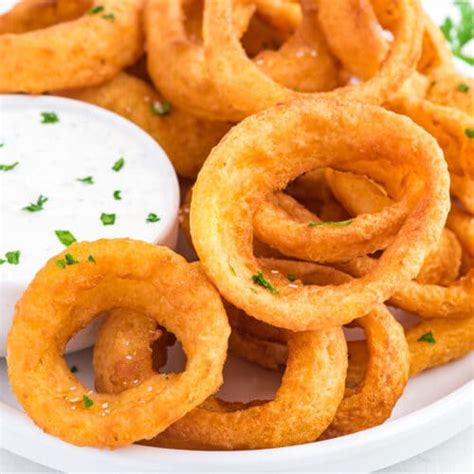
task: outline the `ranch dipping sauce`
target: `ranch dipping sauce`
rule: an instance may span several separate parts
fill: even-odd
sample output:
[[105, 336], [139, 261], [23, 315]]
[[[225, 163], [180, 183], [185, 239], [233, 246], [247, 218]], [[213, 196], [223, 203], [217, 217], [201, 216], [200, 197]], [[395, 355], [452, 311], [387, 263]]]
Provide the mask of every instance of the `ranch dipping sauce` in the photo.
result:
[[[177, 238], [177, 215], [179, 203], [179, 191], [176, 175], [164, 152], [146, 133], [121, 117], [99, 108], [72, 100], [55, 97], [4, 96], [0, 97], [0, 357], [5, 355], [5, 341], [14, 310], [14, 305], [36, 273], [50, 258], [62, 251], [74, 241], [127, 237], [175, 247]], [[82, 338], [67, 348], [78, 349], [88, 345], [91, 337]]]

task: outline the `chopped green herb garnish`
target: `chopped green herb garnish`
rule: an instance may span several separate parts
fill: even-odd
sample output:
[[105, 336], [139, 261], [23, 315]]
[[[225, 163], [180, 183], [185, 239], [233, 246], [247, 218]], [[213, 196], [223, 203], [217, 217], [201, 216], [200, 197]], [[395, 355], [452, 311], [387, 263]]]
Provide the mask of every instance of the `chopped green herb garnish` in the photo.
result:
[[122, 158], [121, 158], [115, 162], [112, 168], [115, 172], [119, 172], [124, 166], [125, 164], [125, 160]]
[[287, 278], [290, 282], [294, 282], [295, 281], [299, 278], [294, 275], [289, 273], [285, 276], [287, 276]]
[[117, 190], [113, 192], [113, 198], [116, 200], [122, 200], [121, 193], [121, 191], [119, 190]]
[[18, 251], [10, 251], [5, 254], [5, 258], [7, 262], [8, 263], [12, 265], [17, 265], [19, 264], [21, 252], [17, 250]]
[[6, 263], [6, 260], [1, 258], [0, 259], [0, 265], [2, 265]]
[[158, 101], [154, 102], [151, 106], [151, 110], [153, 114], [160, 116], [165, 116], [167, 115], [171, 112], [172, 108], [172, 103], [166, 100], [164, 101]]
[[52, 112], [42, 112], [41, 115], [42, 119], [41, 123], [44, 124], [53, 124], [59, 122], [59, 119], [56, 113]]
[[0, 171], [6, 171], [4, 172], [10, 171], [16, 168], [16, 166], [20, 163], [18, 162], [14, 162], [16, 163], [8, 164], [0, 164]]
[[94, 15], [99, 13], [103, 11], [104, 11], [104, 6], [100, 5], [96, 5], [89, 10], [89, 14]]
[[418, 342], [426, 342], [433, 345], [434, 343], [435, 345], [436, 341], [431, 330], [421, 336], [418, 340]]
[[77, 240], [71, 232], [67, 230], [55, 230], [55, 233], [60, 242], [67, 247], [68, 247], [77, 241]]
[[149, 213], [146, 220], [147, 223], [155, 223], [160, 221], [161, 219], [157, 214], [153, 213]]
[[36, 203], [31, 203], [27, 206], [22, 209], [23, 210], [30, 212], [38, 212], [43, 210], [44, 208], [43, 209], [44, 204], [48, 201], [48, 198], [42, 195], [41, 194], [38, 198]]
[[87, 409], [91, 408], [94, 404], [94, 402], [91, 398], [86, 395], [83, 395], [83, 403], [85, 408]]
[[229, 263], [229, 267], [231, 272], [235, 277], [237, 275], [234, 267], [230, 264]]
[[76, 180], [78, 181], [85, 184], [92, 185], [94, 184], [94, 180], [92, 176], [87, 176], [89, 177], [80, 178]]
[[114, 214], [110, 214], [102, 213], [100, 218], [104, 226], [114, 225], [116, 220], [116, 215]]
[[474, 65], [474, 57], [468, 55], [464, 53], [464, 48], [474, 37], [474, 30], [473, 26], [474, 22], [474, 8], [469, 1], [463, 0], [454, 0], [454, 5], [459, 8], [460, 18], [458, 22], [455, 22], [452, 18], [447, 17], [440, 28], [449, 44], [454, 55], [460, 59], [471, 65]]
[[469, 91], [469, 86], [463, 82], [456, 87], [457, 90], [461, 92], [466, 93]]
[[68, 254], [65, 255], [65, 261], [68, 266], [72, 265], [80, 263], [75, 258], [73, 255], [68, 253]]
[[470, 128], [466, 128], [468, 129], [465, 129], [465, 133], [467, 137], [472, 138], [474, 138], [474, 129]]
[[269, 281], [264, 278], [263, 274], [260, 270], [257, 274], [252, 276], [252, 279], [254, 283], [268, 290], [273, 294], [278, 294], [278, 289], [273, 286]]
[[78, 371], [78, 370], [77, 366], [73, 365], [70, 369], [70, 372], [73, 373], [77, 373]]
[[88, 259], [88, 262], [95, 264], [96, 264], [96, 260], [94, 256], [93, 255], [89, 255], [87, 261]]
[[102, 18], [109, 21], [114, 21], [115, 19], [115, 15], [113, 13], [110, 13], [103, 15]]
[[62, 269], [65, 269], [66, 265], [66, 264], [65, 260], [61, 259], [59, 259], [55, 261], [56, 266], [57, 266]]
[[309, 227], [330, 226], [334, 226], [341, 227], [350, 225], [354, 221], [351, 219], [343, 221], [334, 221], [316, 222], [312, 222], [308, 224]]

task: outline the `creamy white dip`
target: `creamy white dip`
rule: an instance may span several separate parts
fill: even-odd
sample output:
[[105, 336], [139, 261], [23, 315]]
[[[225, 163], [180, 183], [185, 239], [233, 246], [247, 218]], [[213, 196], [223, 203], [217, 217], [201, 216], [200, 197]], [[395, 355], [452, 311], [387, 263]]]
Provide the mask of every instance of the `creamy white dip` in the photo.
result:
[[[47, 259], [62, 251], [66, 247], [56, 235], [56, 231], [69, 231], [78, 241], [104, 238], [127, 237], [174, 246], [176, 242], [176, 218], [179, 201], [179, 191], [176, 176], [162, 149], [144, 132], [129, 122], [102, 109], [72, 100], [54, 97], [0, 96], [0, 318], [1, 322], [0, 355], [16, 301], [39, 269], [44, 265]], [[103, 224], [114, 220], [113, 226]]]

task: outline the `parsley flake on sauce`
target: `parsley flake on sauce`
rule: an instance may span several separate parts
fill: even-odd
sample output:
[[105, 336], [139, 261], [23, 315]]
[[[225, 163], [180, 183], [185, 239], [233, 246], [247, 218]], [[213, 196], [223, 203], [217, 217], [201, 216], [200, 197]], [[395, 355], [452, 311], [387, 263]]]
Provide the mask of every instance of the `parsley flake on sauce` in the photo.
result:
[[66, 230], [55, 230], [55, 233], [58, 239], [61, 243], [67, 247], [68, 247], [77, 241], [75, 237], [70, 231]]
[[252, 276], [252, 280], [255, 284], [260, 286], [266, 289], [272, 293], [273, 294], [278, 294], [278, 289], [273, 286], [269, 281], [265, 279], [263, 274], [260, 270], [257, 274]]
[[56, 113], [52, 112], [42, 112], [41, 115], [42, 118], [41, 123], [44, 124], [54, 124], [59, 122], [59, 119]]
[[88, 185], [93, 185], [94, 183], [94, 178], [92, 176], [88, 176], [86, 177], [77, 179], [77, 181]]
[[148, 214], [146, 221], [148, 223], [155, 223], [160, 221], [162, 219], [156, 214], [151, 212], [151, 213]]
[[114, 214], [110, 214], [102, 213], [100, 218], [104, 226], [114, 225], [116, 220], [116, 215]]
[[113, 171], [118, 172], [124, 167], [125, 163], [125, 162], [124, 158], [121, 158], [115, 162], [112, 168]]
[[18, 250], [14, 251], [10, 251], [5, 253], [5, 259], [2, 259], [2, 263], [7, 263], [11, 265], [18, 265], [20, 261], [21, 252]]
[[44, 205], [48, 200], [48, 198], [42, 195], [40, 195], [37, 200], [36, 203], [31, 203], [27, 206], [21, 209], [30, 212], [39, 212], [43, 210], [44, 210]]
[[0, 171], [5, 171], [5, 172], [9, 171], [14, 170], [19, 163], [20, 162], [15, 162], [11, 164], [0, 164]]

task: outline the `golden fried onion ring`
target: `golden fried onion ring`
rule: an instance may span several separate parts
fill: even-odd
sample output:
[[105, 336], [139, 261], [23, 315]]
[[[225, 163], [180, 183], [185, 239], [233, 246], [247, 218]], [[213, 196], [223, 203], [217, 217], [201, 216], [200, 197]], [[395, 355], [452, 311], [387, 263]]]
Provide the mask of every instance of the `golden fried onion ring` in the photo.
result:
[[[357, 320], [357, 324], [365, 330], [370, 358], [364, 378], [354, 387], [346, 386], [345, 396], [339, 407], [331, 424], [321, 437], [325, 439], [348, 434], [375, 426], [383, 422], [389, 417], [396, 402], [401, 395], [408, 379], [409, 367], [409, 353], [403, 330], [399, 324], [384, 306], [380, 305], [363, 317]], [[242, 350], [244, 356], [264, 366], [274, 369], [285, 363], [286, 357], [284, 345], [290, 333], [267, 325], [247, 316], [235, 308], [229, 312], [227, 308], [233, 330], [230, 339], [230, 349], [239, 354]], [[297, 279], [307, 283], [326, 284], [347, 281], [350, 277], [332, 269], [312, 264], [267, 259], [261, 262], [269, 268], [277, 268], [280, 272], [294, 275]]]
[[[428, 253], [439, 240], [449, 207], [448, 176], [445, 163], [440, 150], [433, 139], [409, 120], [374, 106], [325, 100], [306, 100], [275, 107], [248, 118], [232, 129], [213, 151], [203, 167], [194, 188], [191, 209], [191, 231], [194, 245], [206, 272], [227, 301], [268, 324], [293, 330], [306, 330], [344, 324], [362, 316], [389, 297], [401, 283], [415, 277]], [[346, 171], [362, 171], [370, 176], [370, 165], [381, 159], [386, 167], [400, 169], [402, 162], [410, 170], [416, 171], [424, 187], [423, 196], [412, 210], [392, 243], [386, 250], [371, 273], [355, 281], [337, 286], [320, 287], [312, 285], [291, 289], [286, 278], [263, 272], [252, 251], [252, 217], [258, 207], [268, 196], [279, 191], [298, 176], [317, 168], [330, 167]], [[298, 140], [293, 140], [292, 132], [298, 130]], [[368, 119], [372, 125], [370, 129], [364, 125]]]
[[[117, 447], [155, 436], [215, 392], [222, 383], [222, 370], [226, 355], [229, 328], [220, 297], [200, 269], [187, 263], [183, 258], [166, 248], [124, 239], [75, 244], [62, 254], [50, 260], [37, 275], [17, 305], [14, 319], [7, 343], [9, 380], [16, 397], [28, 414], [43, 430], [64, 440], [80, 446]], [[118, 307], [129, 308], [140, 313], [149, 315], [162, 324], [179, 338], [187, 357], [187, 364], [184, 372], [176, 376], [155, 374], [147, 380], [147, 384], [131, 388], [120, 394], [97, 394], [85, 387], [69, 370], [63, 357], [64, 348], [69, 339], [99, 314]], [[64, 259], [68, 252], [77, 263], [62, 268], [57, 265], [58, 259]], [[89, 256], [93, 256], [96, 264], [88, 260]]]
[[40, 93], [52, 90], [74, 88], [96, 85], [110, 79], [124, 67], [133, 64], [141, 54], [143, 41], [141, 23], [142, 0], [95, 0], [92, 6], [104, 8], [99, 13], [91, 14], [91, 9], [78, 19], [54, 25], [43, 29], [20, 34], [9, 33], [0, 35], [0, 56], [2, 60], [0, 71], [0, 92], [17, 92]]
[[[233, 13], [232, 0], [207, 0], [204, 13], [204, 42], [208, 67], [214, 82], [225, 99], [233, 104], [241, 113], [241, 117], [247, 116], [281, 102], [286, 102], [297, 97], [311, 97], [315, 95], [326, 95], [375, 103], [381, 103], [400, 86], [415, 68], [421, 52], [422, 24], [418, 3], [411, 0], [393, 0], [399, 11], [393, 29], [395, 38], [392, 47], [377, 74], [366, 82], [353, 86], [348, 86], [329, 92], [303, 93], [289, 89], [271, 79], [253, 62], [247, 56], [234, 31], [232, 17]], [[317, 14], [318, 0], [302, 0], [303, 14], [314, 23], [318, 23]]]
[[[288, 364], [281, 385], [273, 401], [247, 403], [231, 403], [212, 398], [177, 422], [154, 439], [143, 443], [148, 445], [192, 449], [255, 449], [291, 445], [313, 441], [328, 426], [343, 396], [347, 361], [347, 354], [342, 330], [334, 328], [324, 331], [295, 333], [288, 337]], [[120, 369], [124, 362], [122, 356], [113, 349], [117, 344], [123, 345], [125, 337], [134, 346], [147, 347], [146, 341], [151, 341], [153, 334], [151, 322], [135, 323], [133, 313], [128, 319], [128, 325], [141, 326], [141, 330], [123, 333], [118, 318], [106, 320], [100, 332], [94, 354], [94, 361], [101, 360], [100, 364], [95, 364], [96, 375], [101, 382], [100, 387], [114, 393], [120, 393], [127, 385], [122, 378], [124, 372]], [[140, 359], [128, 374], [128, 384], [138, 379], [148, 385], [148, 379], [154, 376], [150, 355]]]
[[18, 34], [49, 27], [57, 23], [74, 20], [84, 13], [85, 10], [90, 7], [92, 0], [22, 0], [10, 10], [0, 16], [0, 34], [11, 33]]

